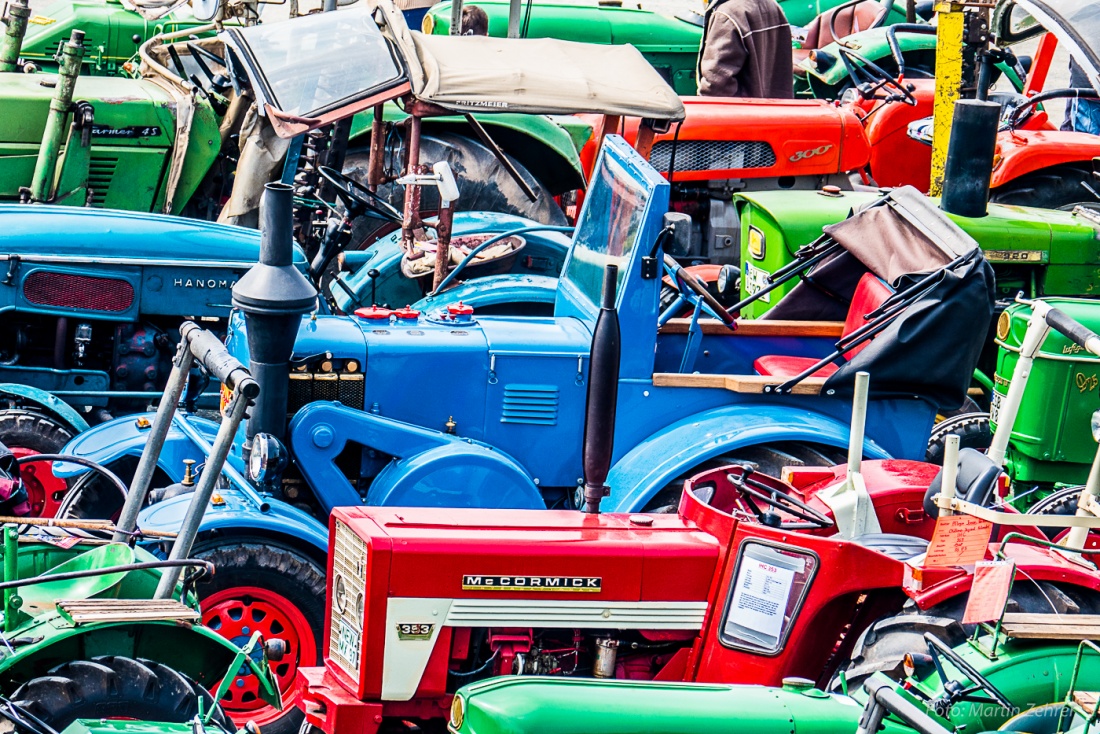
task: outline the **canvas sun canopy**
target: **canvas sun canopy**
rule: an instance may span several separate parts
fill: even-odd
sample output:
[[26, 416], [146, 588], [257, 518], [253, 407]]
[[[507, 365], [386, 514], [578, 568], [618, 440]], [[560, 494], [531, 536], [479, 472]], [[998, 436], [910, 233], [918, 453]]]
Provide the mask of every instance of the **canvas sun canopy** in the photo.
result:
[[1002, 34], [1010, 36], [1025, 36], [1039, 26], [1055, 35], [1060, 45], [1066, 49], [1084, 71], [1094, 89], [1100, 90], [1100, 4], [1093, 0], [1002, 0], [995, 8], [993, 24]]

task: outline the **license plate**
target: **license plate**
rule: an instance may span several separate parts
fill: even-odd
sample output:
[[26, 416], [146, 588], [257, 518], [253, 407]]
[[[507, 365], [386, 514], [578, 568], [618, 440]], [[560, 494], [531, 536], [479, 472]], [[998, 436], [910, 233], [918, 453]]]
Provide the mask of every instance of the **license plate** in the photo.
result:
[[990, 422], [996, 425], [999, 421], [999, 413], [1003, 397], [1001, 394], [994, 391], [991, 399], [990, 416]]
[[[749, 263], [745, 263], [745, 271], [744, 275], [745, 283], [745, 291], [747, 295], [753, 295], [762, 290], [768, 285], [767, 280], [770, 274], [766, 271], [754, 266]], [[766, 303], [770, 303], [770, 294], [766, 294], [761, 296], [760, 300]]]
[[361, 647], [361, 633], [346, 622], [342, 620], [338, 620], [338, 635], [336, 643], [336, 651], [337, 655], [350, 663], [353, 668], [357, 670], [359, 666], [359, 658]]

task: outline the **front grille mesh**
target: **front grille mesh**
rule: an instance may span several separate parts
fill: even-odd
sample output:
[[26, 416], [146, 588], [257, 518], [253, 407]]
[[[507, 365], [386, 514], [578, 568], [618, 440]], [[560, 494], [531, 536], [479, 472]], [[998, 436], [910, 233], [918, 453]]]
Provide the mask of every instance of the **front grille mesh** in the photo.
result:
[[558, 399], [558, 390], [556, 386], [548, 385], [533, 385], [511, 384], [505, 386], [502, 409], [501, 422], [553, 426], [557, 423]]
[[29, 303], [44, 306], [116, 313], [127, 311], [134, 302], [134, 290], [131, 284], [123, 279], [101, 278], [46, 271], [38, 271], [29, 275], [23, 285], [23, 295]]
[[[349, 526], [338, 520], [336, 524], [333, 551], [332, 592], [329, 596], [331, 618], [329, 648], [329, 658], [355, 679], [359, 677], [361, 658], [363, 616], [366, 602], [365, 595], [366, 584], [367, 552], [365, 542], [353, 532]], [[349, 635], [359, 643], [350, 648], [340, 646], [341, 634]], [[343, 590], [338, 600], [338, 585], [341, 581]]]
[[727, 170], [766, 168], [776, 165], [776, 157], [773, 149], [767, 142], [757, 141], [724, 141], [682, 140], [675, 143], [671, 141], [660, 141], [655, 144], [650, 155], [650, 163], [661, 172], [667, 172], [675, 144], [675, 172]]
[[348, 407], [360, 410], [364, 408], [365, 392], [365, 382], [363, 373], [349, 374], [345, 373], [295, 372], [290, 375], [288, 402], [288, 413], [292, 415], [309, 403], [315, 401], [336, 401]]

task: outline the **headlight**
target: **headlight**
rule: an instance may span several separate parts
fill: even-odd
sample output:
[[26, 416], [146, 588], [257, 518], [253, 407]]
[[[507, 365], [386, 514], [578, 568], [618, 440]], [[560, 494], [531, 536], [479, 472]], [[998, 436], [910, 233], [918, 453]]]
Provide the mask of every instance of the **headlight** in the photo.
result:
[[726, 264], [720, 269], [717, 282], [718, 292], [722, 297], [728, 297], [734, 295], [734, 292], [738, 285], [738, 281], [739, 271], [735, 266]]
[[450, 720], [449, 724], [450, 728], [456, 730], [460, 729], [464, 721], [465, 709], [465, 703], [463, 698], [459, 695], [455, 695], [452, 700], [450, 712]]
[[1096, 410], [1092, 415], [1091, 422], [1091, 432], [1095, 441], [1100, 442], [1100, 410]]
[[435, 25], [435, 20], [432, 14], [429, 12], [424, 15], [422, 22], [422, 26], [421, 30], [424, 34], [429, 35], [433, 33]]
[[248, 469], [249, 479], [260, 487], [276, 482], [286, 468], [288, 461], [288, 452], [279, 439], [269, 433], [258, 433], [253, 437]]
[[758, 260], [764, 259], [766, 250], [766, 241], [764, 233], [756, 227], [750, 226], [748, 230], [748, 251], [751, 257]]

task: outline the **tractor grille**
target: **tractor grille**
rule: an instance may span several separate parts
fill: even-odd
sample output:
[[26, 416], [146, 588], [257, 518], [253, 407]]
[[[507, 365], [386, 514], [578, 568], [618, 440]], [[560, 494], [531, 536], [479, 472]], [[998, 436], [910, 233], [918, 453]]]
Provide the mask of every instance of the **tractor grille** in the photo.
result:
[[93, 156], [90, 162], [89, 171], [88, 186], [93, 192], [92, 204], [96, 206], [102, 206], [106, 199], [118, 162], [118, 158]]
[[505, 386], [501, 419], [501, 423], [544, 425], [550, 426], [556, 425], [558, 408], [558, 390], [556, 386], [514, 384]]
[[36, 271], [26, 278], [23, 288], [24, 298], [31, 304], [54, 307], [118, 313], [130, 309], [134, 300], [133, 286], [125, 280], [101, 278], [46, 271]]
[[331, 605], [330, 622], [329, 658], [355, 679], [359, 677], [363, 639], [362, 635], [365, 604], [367, 557], [366, 543], [342, 522], [336, 521], [332, 553], [333, 563], [329, 601]]
[[292, 415], [307, 404], [314, 401], [335, 401], [353, 409], [364, 409], [364, 393], [365, 383], [363, 374], [296, 372], [290, 375], [288, 403], [288, 412]]
[[[776, 165], [776, 155], [768, 142], [740, 141], [715, 141], [687, 140], [675, 143], [675, 172], [765, 168]], [[650, 163], [661, 172], [668, 171], [674, 144], [672, 141], [660, 141], [655, 144], [650, 156]]]

